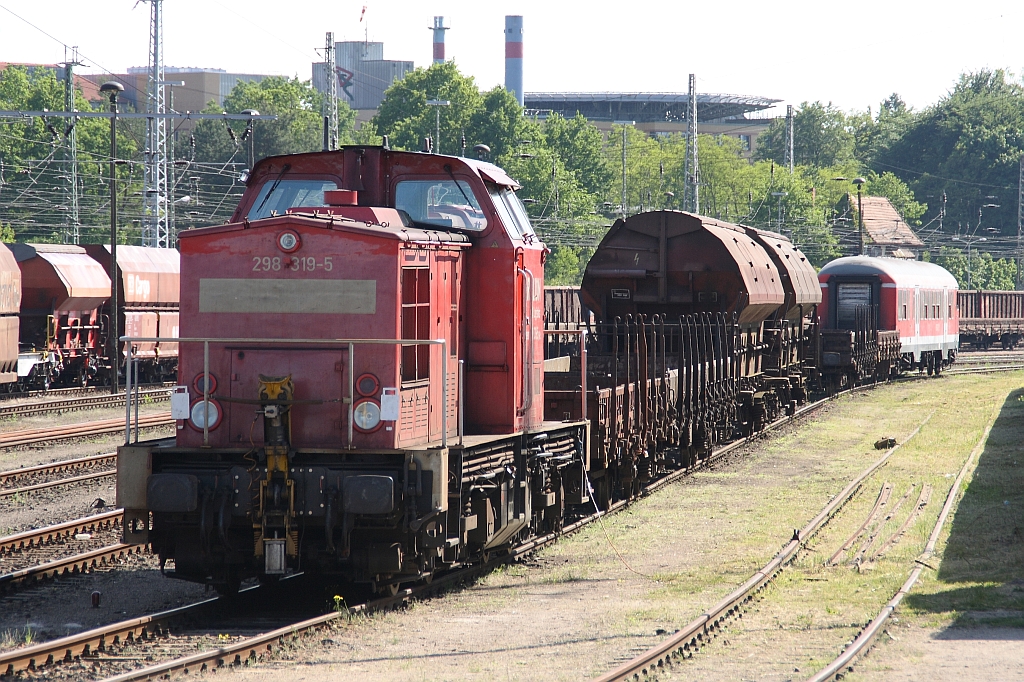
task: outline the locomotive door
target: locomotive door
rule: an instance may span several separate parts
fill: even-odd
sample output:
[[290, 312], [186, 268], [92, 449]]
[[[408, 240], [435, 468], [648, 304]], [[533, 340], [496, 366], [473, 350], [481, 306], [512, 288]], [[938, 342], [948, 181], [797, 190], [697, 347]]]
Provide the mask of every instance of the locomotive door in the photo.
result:
[[[340, 447], [347, 437], [348, 412], [343, 407], [347, 391], [347, 379], [343, 373], [347, 367], [347, 350], [332, 347], [303, 349], [287, 348], [228, 348], [230, 377], [213, 377], [217, 380], [227, 379], [228, 388], [219, 385], [214, 391], [245, 402], [259, 398], [259, 375], [274, 377], [292, 376], [296, 401], [323, 401], [319, 403], [294, 405], [290, 413], [292, 442], [305, 446]], [[253, 403], [225, 401], [230, 442], [244, 447], [259, 446], [263, 443], [263, 419], [258, 417]]]
[[[448, 391], [447, 418], [445, 425], [450, 437], [457, 432], [458, 424], [459, 405], [462, 397], [459, 393], [459, 341], [462, 336], [459, 332], [460, 320], [460, 260], [458, 255], [439, 255], [436, 260], [436, 279], [440, 281], [437, 290], [437, 319], [439, 324], [438, 337], [442, 337], [447, 341], [446, 354], [442, 361], [446, 363]], [[441, 432], [440, 419], [435, 432]]]

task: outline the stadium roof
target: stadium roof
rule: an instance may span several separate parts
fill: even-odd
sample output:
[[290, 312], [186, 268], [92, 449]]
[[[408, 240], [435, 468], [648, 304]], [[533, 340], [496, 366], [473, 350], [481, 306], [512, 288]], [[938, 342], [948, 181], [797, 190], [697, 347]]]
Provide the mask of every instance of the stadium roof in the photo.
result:
[[[577, 112], [592, 121], [685, 122], [689, 96], [685, 93], [524, 93], [525, 109], [555, 112], [567, 117], [574, 117]], [[697, 118], [699, 122], [740, 117], [747, 113], [766, 109], [782, 100], [763, 97], [717, 94], [697, 94]]]

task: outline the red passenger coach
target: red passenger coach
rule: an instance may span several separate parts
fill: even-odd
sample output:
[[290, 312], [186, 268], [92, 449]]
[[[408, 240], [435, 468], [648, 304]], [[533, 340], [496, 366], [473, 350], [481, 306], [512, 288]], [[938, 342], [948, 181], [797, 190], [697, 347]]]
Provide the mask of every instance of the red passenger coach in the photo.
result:
[[856, 256], [837, 259], [824, 266], [818, 276], [824, 294], [820, 311], [823, 329], [853, 329], [859, 312], [868, 311], [876, 330], [898, 330], [904, 367], [915, 367], [937, 372], [955, 360], [959, 343], [957, 299], [958, 283], [949, 272], [935, 264], [903, 259]]

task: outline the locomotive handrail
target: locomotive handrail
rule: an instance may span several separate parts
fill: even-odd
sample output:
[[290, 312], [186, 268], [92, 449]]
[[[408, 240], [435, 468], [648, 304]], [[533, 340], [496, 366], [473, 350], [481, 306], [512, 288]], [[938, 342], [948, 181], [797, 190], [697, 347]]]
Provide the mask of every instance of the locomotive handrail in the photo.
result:
[[[204, 413], [203, 444], [209, 446], [209, 346], [210, 342], [223, 343], [330, 344], [347, 345], [348, 361], [348, 448], [353, 449], [354, 432], [353, 428], [355, 397], [354, 354], [356, 345], [441, 345], [442, 362], [442, 448], [448, 446], [448, 359], [446, 339], [415, 340], [407, 339], [301, 339], [279, 338], [224, 338], [202, 337], [134, 337], [125, 335], [118, 338], [122, 342], [127, 342], [126, 363], [127, 368], [125, 445], [130, 443], [131, 411], [131, 364], [134, 347], [132, 342], [147, 342], [204, 343], [203, 393]], [[461, 394], [459, 398], [461, 411]]]

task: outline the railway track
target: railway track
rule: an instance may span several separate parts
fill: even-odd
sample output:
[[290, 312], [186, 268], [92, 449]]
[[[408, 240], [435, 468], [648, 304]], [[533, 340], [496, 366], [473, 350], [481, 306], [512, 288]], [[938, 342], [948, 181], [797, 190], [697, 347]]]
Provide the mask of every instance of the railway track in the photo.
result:
[[[84, 387], [54, 388], [46, 390], [35, 390], [0, 393], [0, 402], [4, 401], [31, 398], [61, 397], [68, 398], [80, 396], [91, 396], [110, 392], [110, 386], [88, 386]], [[163, 388], [168, 389], [176, 384], [173, 382], [165, 382], [157, 384], [142, 384], [144, 390]]]
[[[396, 596], [375, 600], [297, 621], [276, 623], [262, 632], [252, 634], [252, 618], [237, 622], [238, 607], [230, 607], [235, 619], [205, 621], [200, 629], [193, 626], [176, 629], [172, 624], [202, 616], [204, 610], [229, 603], [223, 598], [209, 600], [185, 607], [108, 625], [75, 635], [0, 654], [0, 675], [59, 662], [84, 666], [69, 672], [68, 679], [77, 679], [76, 673], [86, 673], [92, 678], [122, 682], [160, 677], [176, 671], [194, 671], [242, 663], [273, 652], [280, 642], [304, 632], [317, 629], [352, 614], [388, 608], [447, 589], [551, 544], [561, 537], [628, 506], [632, 502], [623, 500], [606, 509], [567, 525], [561, 532], [535, 538], [512, 549], [508, 554], [481, 565], [466, 567], [436, 578], [429, 584], [401, 590]], [[740, 439], [722, 447], [693, 467], [672, 472], [651, 484], [644, 493], [649, 494], [697, 470], [708, 466], [752, 440], [814, 412], [836, 398], [831, 397], [803, 406], [793, 416], [777, 421], [750, 439]], [[167, 659], [144, 668], [137, 665], [160, 658]], [[173, 645], [163, 645], [167, 635], [173, 635]], [[126, 664], [136, 663], [134, 670], [125, 670]], [[183, 649], [188, 655], [173, 655]]]
[[933, 527], [923, 552], [915, 561], [915, 567], [908, 578], [881, 610], [878, 614], [834, 660], [817, 673], [809, 678], [808, 682], [825, 682], [829, 680], [841, 680], [845, 673], [853, 670], [852, 663], [871, 648], [875, 638], [904, 598], [915, 585], [924, 568], [928, 566], [927, 561], [933, 556], [940, 534], [956, 500], [960, 494], [963, 481], [971, 466], [987, 441], [996, 418], [994, 415], [978, 442], [961, 468], [948, 494], [943, 507]]
[[[159, 677], [178, 671], [197, 671], [254, 660], [273, 652], [281, 642], [355, 613], [384, 609], [446, 589], [450, 585], [467, 581], [505, 562], [511, 561], [549, 545], [564, 534], [572, 533], [606, 515], [627, 507], [631, 501], [620, 501], [607, 509], [567, 525], [562, 532], [532, 539], [512, 549], [507, 555], [483, 565], [460, 569], [434, 579], [432, 583], [402, 590], [394, 597], [380, 599], [296, 621], [239, 619], [237, 607], [230, 607], [233, 617], [202, 620], [204, 611], [229, 603], [221, 597], [176, 609], [100, 627], [90, 631], [0, 654], [0, 675], [59, 662], [83, 667], [68, 671], [68, 679], [77, 679], [78, 673], [87, 673], [91, 678], [122, 682]], [[737, 613], [744, 603], [751, 600], [803, 547], [806, 542], [855, 494], [861, 484], [899, 448], [898, 444], [842, 491], [764, 567], [730, 595], [644, 659], [631, 661], [630, 670], [618, 676], [604, 676], [602, 680], [637, 679], [667, 663], [674, 654], [686, 655], [713, 635], [725, 619]], [[720, 459], [750, 441], [742, 438], [721, 448], [693, 468], [673, 472], [649, 485], [644, 494], [649, 494]], [[811, 414], [836, 397], [829, 397], [804, 406], [791, 417], [776, 422], [753, 438]], [[53, 671], [58, 678], [64, 675], [58, 670]]]
[[[0, 417], [15, 416], [24, 416], [68, 412], [77, 410], [124, 407], [125, 403], [125, 397], [123, 393], [118, 395], [105, 394], [63, 397], [59, 399], [44, 400], [27, 403], [4, 405], [0, 405]], [[146, 402], [164, 401], [169, 399], [170, 390], [165, 388], [158, 388], [145, 390], [140, 392], [141, 399]]]
[[[0, 433], [0, 448], [5, 448], [114, 433], [125, 432], [125, 418], [116, 418], [69, 425]], [[150, 428], [174, 424], [169, 412], [147, 415], [140, 415], [138, 422], [138, 428]], [[131, 426], [136, 427], [134, 418]]]
[[42, 580], [89, 572], [143, 550], [141, 545], [125, 545], [118, 540], [123, 514], [121, 510], [115, 510], [1, 538], [0, 539], [0, 557], [3, 561], [3, 571], [0, 575], [0, 593], [30, 585]]
[[[12, 496], [63, 485], [113, 476], [116, 472], [116, 453], [104, 453], [85, 457], [59, 461], [47, 464], [0, 472], [0, 498]], [[90, 471], [99, 467], [100, 471]], [[72, 474], [69, 476], [60, 476], [63, 474]], [[56, 474], [57, 478], [50, 478]]]
[[593, 682], [620, 682], [649, 678], [678, 658], [688, 658], [698, 649], [716, 636], [725, 621], [739, 614], [743, 606], [754, 599], [786, 565], [790, 563], [805, 546], [856, 493], [867, 479], [890, 459], [900, 447], [920, 432], [931, 416], [930, 414], [903, 442], [886, 451], [884, 455], [853, 479], [840, 493], [833, 497], [803, 529], [795, 531], [792, 539], [768, 563], [732, 592], [687, 625], [658, 644], [613, 670], [596, 678]]

